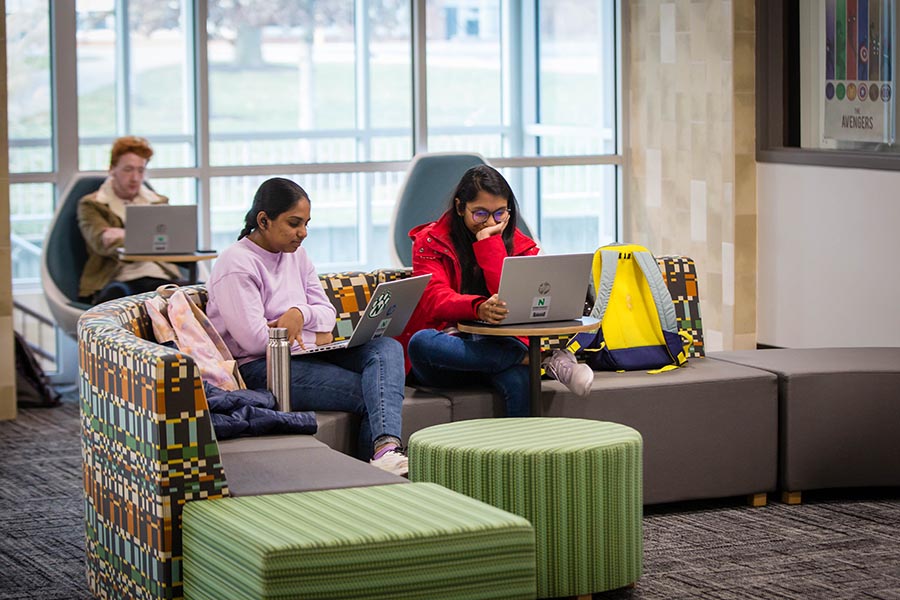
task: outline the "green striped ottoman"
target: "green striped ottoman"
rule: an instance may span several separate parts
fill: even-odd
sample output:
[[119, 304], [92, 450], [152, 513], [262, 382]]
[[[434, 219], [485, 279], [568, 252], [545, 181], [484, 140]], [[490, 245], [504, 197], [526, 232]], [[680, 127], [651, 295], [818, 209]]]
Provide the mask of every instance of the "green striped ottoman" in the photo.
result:
[[635, 429], [610, 422], [557, 418], [511, 418], [461, 421], [429, 427], [413, 434], [409, 440], [410, 480], [431, 481], [529, 519], [535, 529], [537, 558], [538, 596], [543, 597], [582, 595], [623, 587], [635, 582], [642, 573], [642, 438]]
[[188, 502], [183, 512], [183, 578], [185, 599], [232, 600], [244, 599], [457, 598], [535, 598], [535, 550], [533, 529], [527, 520], [431, 483], [390, 485]]

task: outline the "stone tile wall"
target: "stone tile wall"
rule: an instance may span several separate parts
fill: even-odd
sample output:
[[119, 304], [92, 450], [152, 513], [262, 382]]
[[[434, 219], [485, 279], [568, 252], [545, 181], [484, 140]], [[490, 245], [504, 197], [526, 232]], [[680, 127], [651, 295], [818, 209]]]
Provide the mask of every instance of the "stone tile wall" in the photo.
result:
[[683, 254], [695, 258], [701, 290], [701, 308], [708, 350], [756, 347], [756, 222], [755, 131], [755, 13], [753, 0], [634, 0], [628, 3], [625, 27], [628, 33], [627, 75], [630, 140], [625, 149], [630, 166], [627, 172], [622, 240], [645, 245], [656, 254]]

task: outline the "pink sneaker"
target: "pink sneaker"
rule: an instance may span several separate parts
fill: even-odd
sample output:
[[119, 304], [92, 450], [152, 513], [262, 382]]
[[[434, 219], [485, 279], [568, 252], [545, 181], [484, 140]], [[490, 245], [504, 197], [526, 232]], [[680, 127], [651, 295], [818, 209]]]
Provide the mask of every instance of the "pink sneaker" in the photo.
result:
[[543, 363], [546, 373], [565, 385], [570, 391], [579, 396], [586, 396], [590, 393], [594, 377], [593, 371], [588, 365], [578, 362], [574, 354], [566, 350], [556, 349]]

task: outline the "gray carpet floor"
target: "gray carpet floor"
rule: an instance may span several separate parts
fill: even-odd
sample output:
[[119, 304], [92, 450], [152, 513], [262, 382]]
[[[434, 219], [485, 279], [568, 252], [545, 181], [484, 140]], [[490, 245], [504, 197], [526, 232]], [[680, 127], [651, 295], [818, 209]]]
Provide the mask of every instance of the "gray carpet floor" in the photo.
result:
[[[775, 598], [798, 599], [855, 599], [859, 598], [900, 599], [900, 489], [848, 490], [805, 494], [802, 506], [788, 506], [773, 500], [764, 508], [747, 508], [739, 498], [647, 507], [644, 522], [644, 574], [635, 588], [598, 594], [594, 598], [631, 600], [684, 598], [737, 599]], [[58, 408], [21, 410], [16, 421], [0, 422], [0, 600], [74, 600], [90, 597], [85, 580], [78, 408], [70, 399]]]

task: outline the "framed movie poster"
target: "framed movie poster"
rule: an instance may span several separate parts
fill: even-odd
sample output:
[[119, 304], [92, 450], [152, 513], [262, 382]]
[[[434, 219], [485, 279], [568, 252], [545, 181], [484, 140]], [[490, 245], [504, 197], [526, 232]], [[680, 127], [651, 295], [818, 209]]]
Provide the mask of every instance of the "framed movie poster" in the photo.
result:
[[895, 37], [896, 0], [825, 0], [825, 9], [819, 48], [824, 48], [825, 85], [822, 94], [825, 138], [838, 141], [894, 143], [895, 87], [893, 52]]

